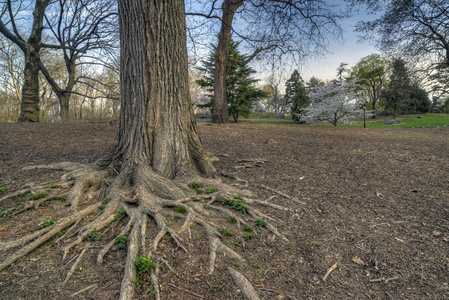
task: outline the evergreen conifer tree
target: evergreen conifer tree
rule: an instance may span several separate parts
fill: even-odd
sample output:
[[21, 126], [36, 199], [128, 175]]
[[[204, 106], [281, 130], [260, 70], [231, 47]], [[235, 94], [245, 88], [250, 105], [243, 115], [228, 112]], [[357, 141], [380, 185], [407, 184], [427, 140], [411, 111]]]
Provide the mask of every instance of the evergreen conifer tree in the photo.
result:
[[310, 104], [310, 100], [308, 95], [302, 78], [296, 69], [286, 83], [286, 93], [285, 95], [286, 103], [291, 105], [291, 111], [292, 119], [300, 124], [302, 118], [305, 114], [304, 109]]
[[[228, 114], [233, 117], [234, 121], [237, 122], [239, 116], [247, 116], [257, 101], [267, 96], [267, 93], [255, 87], [255, 83], [259, 81], [250, 77], [257, 72], [246, 64], [246, 56], [241, 54], [238, 48], [240, 42], [235, 42], [231, 40], [228, 52], [229, 59], [227, 65], [226, 94], [228, 105]], [[216, 51], [215, 45], [213, 52], [206, 61], [202, 61], [202, 66], [197, 69], [204, 74], [204, 78], [196, 81], [200, 86], [205, 88], [209, 92], [208, 97], [212, 100], [203, 106], [213, 108], [213, 100], [214, 74]]]

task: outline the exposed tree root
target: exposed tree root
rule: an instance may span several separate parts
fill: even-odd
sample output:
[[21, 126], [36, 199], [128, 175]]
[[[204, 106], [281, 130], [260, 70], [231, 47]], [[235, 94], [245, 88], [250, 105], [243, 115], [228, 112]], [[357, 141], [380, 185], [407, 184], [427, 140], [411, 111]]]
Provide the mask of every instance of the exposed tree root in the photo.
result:
[[228, 272], [231, 276], [237, 285], [248, 299], [253, 300], [258, 300], [260, 299], [252, 285], [247, 278], [235, 270], [229, 267], [228, 268]]
[[[59, 167], [71, 171], [63, 176], [58, 191], [50, 191], [49, 195], [28, 204], [23, 210], [37, 206], [56, 197], [67, 195], [67, 201], [72, 203], [69, 215], [48, 227], [7, 243], [0, 244], [0, 251], [21, 247], [0, 263], [0, 271], [54, 237], [63, 229], [67, 229], [67, 234], [57, 240], [74, 239], [64, 247], [63, 261], [71, 251], [85, 240], [87, 234], [93, 231], [100, 231], [110, 224], [120, 219], [118, 212], [121, 208], [129, 216], [125, 226], [117, 236], [128, 236], [127, 255], [123, 279], [121, 284], [120, 299], [131, 299], [135, 289], [136, 271], [134, 259], [140, 255], [147, 254], [156, 262], [163, 262], [168, 268], [172, 269], [167, 262], [157, 255], [156, 251], [161, 240], [168, 235], [182, 251], [189, 252], [186, 247], [192, 223], [200, 225], [204, 231], [209, 247], [209, 255], [208, 272], [213, 273], [218, 252], [241, 262], [246, 261], [243, 257], [223, 243], [221, 234], [217, 230], [217, 224], [209, 218], [233, 218], [238, 228], [249, 221], [261, 218], [266, 221], [266, 229], [285, 241], [289, 240], [271, 224], [279, 221], [255, 208], [254, 204], [282, 211], [291, 211], [290, 209], [268, 202], [248, 198], [250, 192], [235, 189], [216, 180], [207, 180], [203, 178], [184, 178], [180, 180], [170, 181], [153, 172], [150, 168], [144, 167], [132, 171], [135, 175], [131, 183], [126, 176], [127, 172], [123, 170], [119, 173], [108, 169], [97, 170], [92, 167], [67, 164], [55, 164], [51, 168]], [[245, 294], [250, 299], [258, 299], [257, 295], [247, 279], [235, 270], [229, 268], [228, 271]], [[226, 199], [231, 199], [236, 195], [245, 195], [246, 215], [221, 204]], [[196, 194], [187, 184], [194, 181], [201, 182], [206, 186], [217, 188], [210, 194]], [[159, 232], [153, 237], [151, 245], [145, 245], [149, 220], [154, 220]], [[97, 254], [97, 263], [102, 264], [107, 253], [114, 247], [115, 239], [110, 241]], [[161, 293], [158, 282], [159, 266], [150, 274], [158, 300]], [[79, 229], [77, 224], [84, 218], [95, 213], [99, 216]], [[72, 267], [63, 283], [67, 283], [86, 250], [85, 248]], [[169, 223], [170, 218], [178, 218], [184, 221], [178, 229], [172, 228]], [[101, 200], [107, 198], [107, 203], [103, 201], [102, 214], [98, 213]], [[46, 187], [36, 187], [30, 190], [39, 192]], [[175, 207], [184, 207], [182, 212], [176, 211]]]

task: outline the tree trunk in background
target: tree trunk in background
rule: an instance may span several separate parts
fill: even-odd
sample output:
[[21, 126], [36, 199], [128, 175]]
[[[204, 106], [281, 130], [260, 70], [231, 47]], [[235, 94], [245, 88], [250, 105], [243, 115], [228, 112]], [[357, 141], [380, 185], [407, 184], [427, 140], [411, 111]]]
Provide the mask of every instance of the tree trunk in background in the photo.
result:
[[196, 173], [210, 173], [214, 169], [204, 150], [198, 135], [190, 97], [188, 82], [188, 60], [186, 42], [185, 8], [183, 0], [137, 0], [133, 1], [119, 0], [119, 9], [121, 32], [121, 107], [118, 133], [115, 141], [108, 154], [97, 162], [100, 166], [104, 164], [108, 165], [112, 163], [117, 171], [122, 170], [131, 182], [141, 169], [149, 168], [166, 178], [172, 179], [176, 177]]
[[39, 80], [39, 68], [37, 58], [35, 54], [25, 53], [24, 82], [23, 80], [22, 92], [21, 107], [18, 122], [39, 122]]
[[236, 11], [243, 3], [243, 0], [225, 0], [222, 6], [223, 14], [221, 28], [219, 35], [219, 39], [216, 56], [214, 80], [214, 90], [213, 123], [229, 123], [228, 104], [226, 94], [226, 72], [228, 57], [228, 50], [231, 37], [231, 31], [233, 18]]

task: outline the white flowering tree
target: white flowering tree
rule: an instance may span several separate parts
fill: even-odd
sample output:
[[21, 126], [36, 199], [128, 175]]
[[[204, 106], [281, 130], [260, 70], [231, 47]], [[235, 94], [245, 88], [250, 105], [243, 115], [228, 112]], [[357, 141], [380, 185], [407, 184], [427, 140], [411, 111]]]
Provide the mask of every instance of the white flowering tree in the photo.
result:
[[320, 121], [329, 122], [336, 126], [339, 121], [347, 121], [352, 119], [357, 116], [362, 114], [364, 112], [360, 108], [361, 103], [354, 93], [350, 92], [350, 88], [348, 84], [339, 85], [334, 82], [332, 82], [324, 86], [318, 87], [314, 93], [310, 93], [311, 105], [305, 109], [305, 114], [304, 121], [309, 122]]

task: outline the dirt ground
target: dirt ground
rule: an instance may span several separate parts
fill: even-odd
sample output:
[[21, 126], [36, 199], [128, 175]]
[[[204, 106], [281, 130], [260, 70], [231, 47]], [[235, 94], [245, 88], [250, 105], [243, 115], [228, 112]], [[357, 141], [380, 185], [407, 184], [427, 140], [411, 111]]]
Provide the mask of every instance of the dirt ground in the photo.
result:
[[[449, 128], [411, 129], [378, 129], [230, 124], [225, 126], [199, 124], [199, 131], [206, 148], [221, 160], [216, 165], [219, 179], [252, 191], [255, 197], [291, 208], [293, 212], [276, 211], [262, 207], [257, 208], [275, 219], [279, 229], [290, 241], [285, 242], [273, 237], [268, 231], [256, 226], [256, 239], [237, 244], [242, 234], [235, 225], [223, 223], [234, 235], [222, 240], [247, 259], [240, 265], [228, 257], [218, 256], [215, 274], [207, 274], [208, 248], [200, 227], [192, 229], [192, 238], [187, 238], [187, 254], [166, 238], [158, 250], [174, 269], [161, 265], [160, 283], [162, 299], [245, 299], [226, 271], [229, 266], [246, 275], [258, 291], [261, 299], [449, 299]], [[125, 223], [123, 219], [102, 232], [100, 240], [94, 243], [85, 243], [70, 252], [67, 261], [62, 261], [62, 250], [66, 240], [48, 242], [0, 273], [0, 299], [118, 299], [125, 256], [125, 251], [110, 251], [102, 265], [96, 265], [96, 256], [99, 250], [118, 234]], [[53, 183], [62, 175], [61, 171], [42, 169], [24, 170], [23, 167], [66, 161], [89, 163], [100, 157], [114, 139], [116, 128], [104, 121], [61, 124], [0, 124], [0, 186], [11, 192], [18, 190], [25, 184]], [[37, 224], [48, 219], [57, 219], [71, 212], [62, 201], [53, 200], [40, 208], [0, 218], [0, 244], [37, 230]], [[87, 251], [68, 283], [63, 282], [77, 255], [87, 246]], [[139, 283], [136, 299], [154, 299], [149, 291], [150, 283]], [[25, 199], [0, 201], [0, 212], [16, 206]], [[269, 187], [300, 199], [302, 205], [275, 194], [262, 186]], [[336, 264], [335, 268], [323, 282], [323, 276]], [[172, 222], [175, 228], [183, 223], [175, 218]], [[155, 226], [150, 227], [149, 234], [156, 234]], [[0, 258], [4, 258], [11, 252], [2, 252]], [[259, 162], [245, 163], [245, 158]]]

